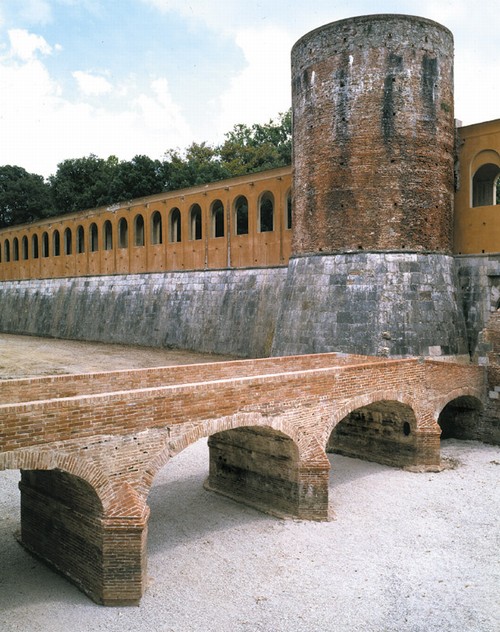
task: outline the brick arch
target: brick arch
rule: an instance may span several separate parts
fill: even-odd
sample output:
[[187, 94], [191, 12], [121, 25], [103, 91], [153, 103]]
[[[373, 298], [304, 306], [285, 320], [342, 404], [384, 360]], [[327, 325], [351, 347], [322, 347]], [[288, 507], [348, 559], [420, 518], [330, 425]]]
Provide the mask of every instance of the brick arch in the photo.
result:
[[31, 449], [17, 452], [4, 453], [0, 455], [0, 470], [59, 470], [86, 481], [94, 491], [101, 504], [103, 512], [106, 515], [106, 510], [114, 493], [104, 474], [94, 465], [87, 460], [83, 459], [80, 454], [65, 453], [54, 450], [49, 451], [45, 450], [35, 451]]
[[455, 389], [439, 398], [436, 398], [433, 403], [433, 416], [436, 426], [438, 426], [438, 421], [439, 417], [446, 406], [448, 404], [454, 400], [463, 397], [471, 397], [478, 401], [482, 410], [484, 407], [484, 398], [483, 394], [479, 389], [472, 387], [465, 386]]
[[278, 416], [274, 417], [265, 416], [255, 412], [241, 412], [231, 416], [205, 420], [178, 437], [165, 441], [163, 447], [155, 456], [146, 469], [141, 483], [140, 488], [149, 491], [155, 477], [163, 466], [167, 464], [171, 457], [175, 456], [200, 439], [210, 436], [217, 433], [242, 427], [266, 427], [285, 435], [293, 441], [297, 448], [299, 461], [314, 462], [322, 461], [322, 457], [328, 461], [323, 449], [315, 437], [300, 431], [297, 426], [289, 419], [284, 419]]
[[414, 398], [398, 391], [382, 390], [361, 394], [351, 399], [343, 405], [337, 406], [334, 401], [334, 409], [331, 418], [325, 427], [321, 439], [322, 445], [325, 445], [336, 425], [351, 413], [359, 408], [366, 407], [381, 401], [392, 401], [409, 407], [415, 415], [417, 429], [420, 427], [422, 418], [420, 414], [422, 408]]

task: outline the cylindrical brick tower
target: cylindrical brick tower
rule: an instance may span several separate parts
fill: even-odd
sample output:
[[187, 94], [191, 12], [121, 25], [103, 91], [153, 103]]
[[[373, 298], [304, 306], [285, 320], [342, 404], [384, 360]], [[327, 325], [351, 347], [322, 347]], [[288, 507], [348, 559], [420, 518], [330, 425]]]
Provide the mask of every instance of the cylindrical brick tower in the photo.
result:
[[453, 106], [453, 38], [450, 31], [437, 23], [421, 18], [399, 15], [377, 15], [358, 17], [329, 24], [306, 35], [297, 42], [292, 51], [292, 99], [294, 130], [294, 253], [341, 252], [348, 250], [397, 250], [451, 252], [452, 231], [454, 119]]
[[277, 355], [332, 351], [394, 356], [423, 355], [459, 355], [467, 353], [464, 317], [458, 306], [456, 277], [451, 252], [452, 238], [454, 120], [453, 105], [453, 37], [448, 29], [427, 19], [403, 15], [371, 15], [344, 20], [321, 27], [301, 38], [292, 49], [292, 82], [294, 198], [293, 252], [272, 351]]

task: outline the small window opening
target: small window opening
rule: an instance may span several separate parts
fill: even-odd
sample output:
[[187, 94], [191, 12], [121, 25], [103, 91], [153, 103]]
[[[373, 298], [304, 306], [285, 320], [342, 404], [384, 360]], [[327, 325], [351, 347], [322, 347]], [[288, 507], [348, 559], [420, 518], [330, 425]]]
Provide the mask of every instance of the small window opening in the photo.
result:
[[119, 221], [118, 226], [118, 247], [122, 249], [123, 248], [128, 248], [128, 223], [126, 219], [122, 217]]
[[48, 234], [49, 233], [45, 232], [42, 235], [42, 257], [46, 258], [47, 257], [49, 256], [49, 241]]
[[72, 253], [72, 234], [70, 229], [66, 227], [64, 234], [64, 254], [67, 255], [71, 255]]
[[138, 214], [134, 220], [134, 245], [137, 247], [141, 247], [145, 245], [144, 236], [144, 220], [142, 215]]
[[36, 234], [32, 236], [32, 241], [31, 245], [32, 251], [32, 258], [34, 259], [38, 259], [39, 257], [39, 250], [38, 237]]
[[172, 243], [181, 242], [181, 215], [180, 210], [176, 207], [170, 210], [169, 229], [169, 241]]
[[19, 244], [18, 239], [16, 236], [13, 240], [13, 261], [19, 261]]
[[260, 232], [270, 232], [274, 230], [274, 202], [272, 194], [269, 192], [267, 192], [262, 195], [259, 206], [259, 214], [260, 218], [259, 223], [259, 228]]
[[85, 252], [84, 231], [83, 227], [81, 225], [77, 227], [76, 242], [77, 254], [81, 254]]
[[292, 198], [290, 190], [287, 195], [286, 204], [286, 229], [289, 230], [292, 228]]
[[23, 236], [22, 240], [21, 249], [21, 255], [23, 260], [27, 260], [29, 255], [28, 250], [28, 240], [27, 236]]
[[92, 223], [90, 227], [90, 252], [94, 252], [98, 251], [98, 229], [96, 224]]
[[198, 204], [194, 204], [191, 208], [190, 213], [190, 240], [202, 240], [202, 215], [201, 208]]
[[151, 244], [158, 245], [163, 243], [162, 236], [162, 219], [161, 215], [159, 211], [155, 211], [152, 216], [151, 221]]
[[235, 203], [235, 227], [237, 235], [244, 235], [248, 234], [249, 230], [248, 203], [246, 196], [239, 196]]
[[10, 261], [10, 242], [7, 240], [5, 240], [4, 245], [4, 259], [5, 263], [11, 262]]
[[52, 239], [53, 256], [60, 256], [60, 235], [58, 230], [55, 230], [53, 234]]
[[107, 220], [104, 224], [104, 231], [103, 235], [104, 243], [104, 250], [112, 250], [113, 246], [112, 226], [111, 221]]
[[216, 238], [220, 237], [224, 237], [224, 208], [222, 203], [220, 200], [216, 200], [212, 206], [211, 218], [212, 224], [212, 237]]

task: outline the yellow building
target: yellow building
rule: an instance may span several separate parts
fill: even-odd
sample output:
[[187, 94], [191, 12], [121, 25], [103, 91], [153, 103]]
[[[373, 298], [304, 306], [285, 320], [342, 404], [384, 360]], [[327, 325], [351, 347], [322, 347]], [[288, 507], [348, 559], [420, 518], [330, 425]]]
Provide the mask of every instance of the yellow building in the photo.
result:
[[500, 172], [500, 119], [458, 128], [459, 174], [458, 190], [455, 195], [454, 232], [454, 254], [463, 254], [500, 253], [500, 195], [498, 187]]

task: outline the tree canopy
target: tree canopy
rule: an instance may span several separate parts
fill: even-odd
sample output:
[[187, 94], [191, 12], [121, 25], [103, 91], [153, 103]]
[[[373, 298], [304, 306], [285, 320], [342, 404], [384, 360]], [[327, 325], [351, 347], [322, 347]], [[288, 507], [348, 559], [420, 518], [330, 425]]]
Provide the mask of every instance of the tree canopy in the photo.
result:
[[30, 173], [18, 166], [5, 165], [0, 167], [0, 228], [14, 224], [27, 223], [49, 215], [52, 206], [50, 188], [42, 176]]
[[115, 155], [104, 159], [92, 154], [82, 158], [67, 159], [58, 164], [56, 172], [45, 181], [42, 176], [26, 172], [23, 168], [9, 165], [0, 167], [0, 227], [34, 221], [47, 216], [65, 214], [167, 191], [190, 187], [236, 176], [288, 165], [291, 161], [291, 110], [264, 124], [235, 125], [220, 145], [215, 146], [205, 143], [193, 143], [184, 150], [170, 149], [165, 152], [163, 160], [155, 160], [143, 155], [137, 155], [129, 161], [120, 161]]

